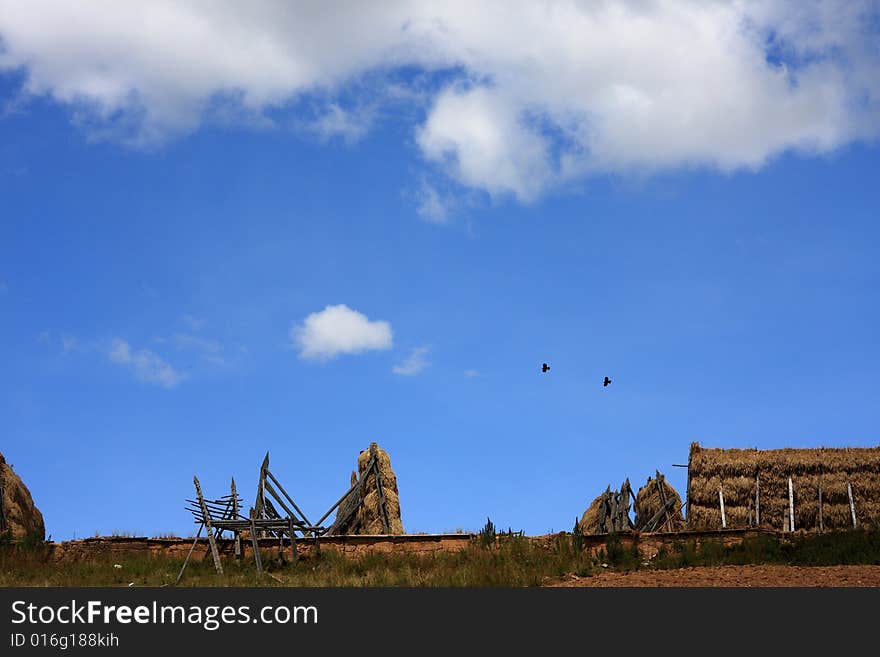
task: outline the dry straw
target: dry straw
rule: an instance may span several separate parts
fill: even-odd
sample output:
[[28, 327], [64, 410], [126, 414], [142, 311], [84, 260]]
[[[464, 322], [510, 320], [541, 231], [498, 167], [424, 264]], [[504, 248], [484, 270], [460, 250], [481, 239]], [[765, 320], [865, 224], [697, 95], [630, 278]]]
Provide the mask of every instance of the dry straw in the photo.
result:
[[681, 512], [682, 506], [681, 498], [675, 489], [668, 483], [663, 475], [658, 472], [656, 479], [648, 478], [645, 486], [641, 487], [636, 497], [636, 515], [635, 524], [637, 528], [641, 529], [656, 516], [663, 506], [663, 500], [665, 500], [670, 510], [668, 516], [664, 513], [656, 526], [658, 531], [670, 532], [684, 529], [685, 523], [684, 518]]
[[[372, 470], [366, 475], [364, 486], [365, 494], [363, 503], [357, 513], [350, 533], [361, 534], [385, 534], [385, 530], [380, 508], [379, 496], [375, 474]], [[387, 452], [377, 446], [376, 449], [382, 488], [388, 517], [389, 529], [389, 534], [404, 534], [401, 517], [398, 489], [396, 476], [391, 467], [390, 459]], [[358, 458], [358, 477], [363, 477], [371, 461], [371, 450], [362, 451]]]
[[789, 507], [788, 478], [792, 479], [796, 529], [814, 530], [820, 528], [819, 497], [820, 486], [822, 495], [821, 524], [826, 529], [853, 527], [847, 485], [851, 483], [857, 524], [869, 524], [880, 519], [880, 447], [864, 448], [829, 448], [761, 450], [704, 448], [694, 441], [690, 450], [687, 524], [690, 529], [717, 529], [721, 527], [719, 489], [723, 488], [727, 528], [755, 525], [760, 512], [760, 526], [782, 530]]

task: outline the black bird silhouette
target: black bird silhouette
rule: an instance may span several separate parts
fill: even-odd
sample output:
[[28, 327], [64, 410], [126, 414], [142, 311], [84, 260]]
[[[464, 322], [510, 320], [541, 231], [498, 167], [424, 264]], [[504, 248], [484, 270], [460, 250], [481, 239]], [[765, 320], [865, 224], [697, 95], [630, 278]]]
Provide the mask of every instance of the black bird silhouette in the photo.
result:
[[542, 365], [542, 369], [541, 371], [545, 373], [549, 371], [550, 370], [550, 366], [546, 363], [543, 363]]
[[607, 387], [612, 382], [610, 378], [606, 376], [605, 375], [603, 383], [603, 387]]

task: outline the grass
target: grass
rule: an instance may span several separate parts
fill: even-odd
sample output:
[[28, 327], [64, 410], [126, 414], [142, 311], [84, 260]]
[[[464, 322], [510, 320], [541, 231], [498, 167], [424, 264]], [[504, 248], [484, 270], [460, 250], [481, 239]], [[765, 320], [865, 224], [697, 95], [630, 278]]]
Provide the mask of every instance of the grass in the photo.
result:
[[[880, 564], [880, 527], [841, 532], [803, 535], [784, 540], [772, 535], [760, 535], [728, 547], [715, 540], [675, 542], [661, 549], [655, 558], [646, 562], [635, 547], [626, 547], [618, 537], [610, 536], [595, 556], [580, 548], [577, 536], [562, 533], [543, 544], [515, 535], [500, 535], [494, 543], [481, 536], [461, 551], [429, 555], [378, 553], [351, 558], [330, 549], [296, 562], [264, 559], [264, 568], [281, 581], [256, 573], [253, 561], [224, 561], [224, 575], [216, 575], [211, 559], [190, 561], [180, 586], [414, 587], [537, 587], [547, 580], [573, 574], [586, 578], [608, 569], [623, 571], [723, 565], [769, 564], [816, 565], [858, 564]], [[174, 586], [183, 558], [139, 556], [98, 558], [85, 562], [49, 563], [46, 548], [35, 542], [16, 545], [0, 543], [0, 586], [140, 586]]]
[[[590, 575], [599, 565], [586, 553], [573, 551], [569, 540], [561, 540], [549, 549], [538, 546], [527, 538], [503, 536], [492, 547], [484, 547], [478, 540], [462, 551], [428, 555], [375, 553], [356, 558], [346, 557], [331, 549], [323, 549], [319, 556], [303, 558], [295, 562], [264, 559], [264, 567], [282, 582], [257, 574], [252, 561], [224, 561], [224, 575], [215, 574], [211, 559], [190, 561], [181, 582], [181, 586], [211, 586], [394, 587], [405, 586], [428, 587], [512, 587], [539, 586], [546, 578], [557, 577], [573, 572]], [[44, 548], [0, 547], [0, 586], [127, 586], [131, 581], [137, 586], [173, 586], [184, 559], [146, 556], [112, 557], [84, 562], [48, 563]]]
[[772, 564], [808, 566], [852, 565], [860, 564], [880, 565], [880, 528], [874, 527], [854, 530], [816, 534], [797, 535], [784, 541], [774, 535], [763, 535], [746, 539], [738, 544], [726, 546], [716, 540], [706, 540], [697, 546], [695, 541], [673, 543], [670, 550], [662, 549], [651, 565], [656, 568], [673, 568], [726, 565]]

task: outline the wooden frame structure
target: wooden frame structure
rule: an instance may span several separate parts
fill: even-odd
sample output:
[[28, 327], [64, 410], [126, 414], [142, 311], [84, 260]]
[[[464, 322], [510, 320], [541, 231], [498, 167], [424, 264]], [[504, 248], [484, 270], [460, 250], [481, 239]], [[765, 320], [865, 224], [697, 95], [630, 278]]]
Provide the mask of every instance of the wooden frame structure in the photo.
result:
[[[667, 497], [664, 485], [665, 477], [659, 470], [655, 472], [655, 478], [652, 483], [656, 487], [660, 500], [660, 508], [648, 519], [640, 522], [635, 527], [636, 530], [642, 532], [658, 532], [663, 530], [676, 516], [687, 505], [686, 501], [677, 508], [675, 497]], [[636, 509], [637, 519], [639, 518], [638, 508]]]
[[[279, 554], [283, 554], [284, 537], [289, 539], [293, 561], [297, 559], [297, 539], [312, 539], [318, 547], [319, 536], [346, 535], [365, 499], [367, 478], [372, 474], [379, 501], [379, 512], [385, 534], [390, 533], [389, 517], [380, 468], [378, 450], [374, 443], [370, 445], [370, 461], [359, 478], [353, 474], [351, 487], [327, 511], [316, 523], [312, 524], [269, 468], [269, 455], [267, 451], [260, 468], [255, 504], [247, 518], [240, 513], [242, 499], [238, 496], [234, 479], [231, 480], [230, 494], [217, 499], [206, 499], [197, 476], [192, 477], [197, 499], [187, 499], [186, 509], [191, 512], [199, 529], [177, 579], [179, 581], [203, 531], [205, 532], [216, 571], [223, 573], [216, 542], [224, 532], [231, 532], [235, 543], [235, 557], [240, 560], [242, 553], [241, 542], [243, 533], [249, 534], [257, 572], [263, 572], [258, 538], [276, 536], [279, 540]], [[321, 524], [338, 508], [337, 517], [328, 528]], [[279, 507], [286, 515], [280, 514]]]

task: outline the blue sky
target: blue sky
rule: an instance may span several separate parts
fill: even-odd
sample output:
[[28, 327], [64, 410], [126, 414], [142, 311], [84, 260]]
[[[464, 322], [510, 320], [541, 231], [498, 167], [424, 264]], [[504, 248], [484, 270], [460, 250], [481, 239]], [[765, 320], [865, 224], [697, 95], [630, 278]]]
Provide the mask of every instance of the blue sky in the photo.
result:
[[[231, 475], [250, 503], [262, 454], [305, 512], [317, 518], [345, 490], [358, 453], [374, 440], [389, 451], [399, 482], [404, 528], [415, 533], [479, 528], [486, 519], [534, 534], [570, 528], [596, 494], [628, 477], [636, 487], [659, 468], [682, 493], [689, 443], [728, 447], [877, 446], [879, 187], [877, 27], [862, 14], [831, 24], [828, 3], [816, 3], [807, 34], [796, 27], [803, 18], [762, 10], [749, 18], [774, 27], [773, 61], [754, 65], [766, 43], [738, 27], [718, 56], [706, 34], [693, 37], [738, 93], [691, 92], [709, 72], [681, 65], [671, 119], [651, 82], [672, 74], [650, 68], [698, 6], [685, 2], [674, 17], [656, 7], [618, 23], [614, 10], [602, 20], [627, 35], [638, 24], [657, 49], [630, 50], [618, 65], [589, 80], [613, 94], [566, 99], [565, 74], [552, 84], [534, 62], [582, 74], [592, 53], [546, 53], [524, 62], [503, 43], [463, 49], [473, 38], [453, 14], [440, 17], [448, 29], [413, 53], [377, 26], [356, 67], [311, 56], [308, 47], [288, 56], [313, 76], [305, 81], [247, 67], [241, 78], [212, 80], [204, 52], [184, 52], [181, 68], [205, 84], [200, 96], [172, 71], [93, 35], [87, 13], [79, 27], [33, 21], [24, 8], [0, 20], [0, 199], [0, 450], [30, 487], [54, 540], [115, 532], [190, 534], [192, 525], [182, 506], [197, 473], [210, 496], [224, 495]], [[348, 31], [332, 16], [306, 17], [346, 48]], [[716, 37], [731, 18], [729, 8], [693, 19]], [[114, 36], [129, 25], [146, 40], [152, 28], [119, 10]], [[609, 97], [633, 112], [619, 125], [602, 119]], [[558, 20], [535, 27], [542, 44], [564, 36]], [[788, 51], [792, 84], [768, 88]], [[818, 91], [832, 88], [836, 105], [823, 108]], [[397, 7], [396, 24], [425, 9]], [[509, 33], [533, 18], [509, 16]], [[274, 26], [252, 19], [270, 42]]]

